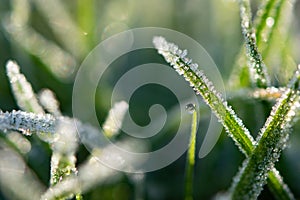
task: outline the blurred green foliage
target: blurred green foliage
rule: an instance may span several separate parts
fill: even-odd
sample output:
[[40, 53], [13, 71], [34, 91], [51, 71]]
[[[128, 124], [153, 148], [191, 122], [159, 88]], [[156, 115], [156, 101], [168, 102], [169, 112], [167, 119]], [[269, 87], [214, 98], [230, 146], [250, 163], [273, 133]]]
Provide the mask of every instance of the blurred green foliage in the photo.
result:
[[[164, 27], [184, 33], [196, 40], [207, 50], [219, 68], [225, 83], [227, 82], [242, 44], [238, 3], [233, 0], [192, 0], [188, 1], [174, 0], [61, 0], [58, 5], [50, 3], [49, 7], [59, 14], [53, 18], [49, 17], [51, 12], [44, 9], [37, 3], [40, 0], [24, 0], [29, 6], [29, 11], [25, 7], [20, 10], [29, 13], [28, 25], [50, 42], [69, 53], [76, 61], [75, 71], [66, 78], [59, 78], [49, 70], [51, 66], [47, 66], [40, 58], [24, 48], [12, 36], [4, 25], [12, 13], [15, 5], [23, 0], [0, 0], [0, 109], [4, 111], [18, 109], [11, 93], [4, 66], [8, 59], [16, 60], [21, 66], [22, 71], [31, 83], [35, 91], [45, 88], [49, 88], [55, 92], [61, 104], [61, 108], [64, 115], [72, 116], [72, 86], [76, 70], [87, 54], [100, 42], [116, 33], [133, 28], [149, 26], [154, 27]], [[202, 159], [197, 159], [195, 164], [194, 193], [195, 199], [209, 199], [219, 192], [227, 189], [243, 159], [243, 157], [226, 134], [222, 134], [217, 144], [209, 155]], [[184, 180], [185, 154], [169, 166], [154, 172], [146, 173], [142, 192], [145, 199], [184, 199]], [[300, 1], [296, 1], [290, 27], [286, 27], [288, 36], [282, 47], [276, 50], [271, 59], [266, 59], [266, 64], [278, 69], [285, 63], [299, 63], [300, 59], [299, 39], [300, 27], [299, 17]], [[296, 196], [300, 197], [300, 161], [299, 156], [300, 134], [300, 127], [298, 123], [290, 139], [290, 145], [283, 153], [277, 167]], [[97, 98], [97, 107], [99, 121], [103, 122], [110, 107], [110, 96], [113, 85], [117, 79], [122, 73], [138, 64], [157, 61], [164, 62], [153, 50], [142, 59], [130, 58], [130, 56], [120, 61], [120, 65], [124, 65], [124, 69], [117, 68], [108, 73], [108, 77], [101, 85], [101, 93]], [[233, 98], [229, 100], [237, 114], [241, 117], [251, 132], [258, 133], [270, 111], [271, 103], [264, 101]], [[110, 180], [83, 195], [85, 199], [134, 199], [136, 187], [128, 177], [124, 175], [120, 180]], [[40, 141], [36, 137], [31, 137], [32, 149], [25, 157], [26, 162], [36, 173], [39, 178], [45, 185], [49, 185], [50, 153], [48, 145]], [[145, 91], [141, 93], [137, 92], [136, 97], [129, 103], [132, 107], [133, 119], [135, 115], [138, 124], [148, 124], [147, 108], [155, 101], [150, 97], [157, 95], [158, 91], [165, 94], [164, 89], [149, 88], [145, 87]], [[84, 161], [88, 154], [87, 150], [81, 145], [78, 152], [78, 164]], [[160, 136], [153, 144], [154, 149], [169, 141], [170, 132], [166, 138]], [[173, 98], [169, 99], [165, 97], [155, 100], [168, 107], [175, 103]], [[283, 74], [284, 78], [279, 77], [278, 70], [271, 74], [273, 80], [284, 81], [288, 75]], [[197, 153], [204, 137], [199, 130], [196, 147]], [[205, 117], [200, 123], [201, 130], [206, 130], [208, 121]], [[270, 197], [267, 189], [260, 195], [261, 200]], [[256, 11], [260, 1], [253, 1], [253, 10]], [[74, 23], [76, 29], [69, 33], [67, 27], [72, 27]], [[64, 21], [64, 15], [69, 15], [70, 21]], [[61, 32], [57, 31], [59, 25], [63, 26]], [[60, 24], [55, 24], [56, 19], [61, 19]], [[0, 199], [4, 199], [0, 190]], [[58, 6], [63, 6], [63, 13]], [[21, 38], [25, 43], [27, 38]], [[288, 54], [289, 58], [284, 57]]]

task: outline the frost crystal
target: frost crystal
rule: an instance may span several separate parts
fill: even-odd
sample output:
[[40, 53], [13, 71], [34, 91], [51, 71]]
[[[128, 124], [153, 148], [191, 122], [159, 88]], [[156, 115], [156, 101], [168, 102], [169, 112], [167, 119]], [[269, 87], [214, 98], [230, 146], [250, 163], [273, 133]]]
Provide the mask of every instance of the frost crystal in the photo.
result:
[[22, 111], [18, 111], [6, 112], [4, 113], [0, 111], [0, 130], [4, 131], [11, 130], [17, 131], [21, 132], [26, 135], [31, 135], [33, 131], [34, 132], [42, 132], [55, 134], [55, 124], [56, 123], [55, 118], [50, 115], [46, 114], [39, 114], [27, 113]]
[[246, 47], [251, 77], [253, 81], [256, 85], [258, 87], [265, 88], [269, 86], [270, 82], [269, 77], [267, 73], [266, 67], [258, 50], [256, 41], [256, 37], [254, 31], [252, 27], [251, 18], [251, 14], [250, 5], [248, 0], [239, 0], [240, 6], [241, 25]]
[[104, 123], [103, 127], [104, 133], [105, 133], [107, 137], [112, 137], [116, 135], [119, 131], [121, 128], [122, 122], [127, 110], [129, 105], [124, 101], [123, 101], [116, 103], [113, 107], [109, 112], [108, 116]]
[[[299, 108], [300, 95], [299, 91], [300, 73], [299, 74], [299, 67], [289, 84], [289, 88], [286, 89], [285, 93], [281, 95], [277, 102], [273, 107], [271, 113], [264, 126], [261, 130], [257, 138], [257, 145], [249, 159], [245, 165], [240, 171], [237, 177], [239, 181], [233, 184], [233, 190], [232, 198], [251, 199], [256, 199], [262, 190], [264, 185], [267, 181], [268, 172], [274, 167], [275, 162], [277, 162], [282, 151], [285, 147], [290, 133], [295, 115]], [[274, 177], [278, 178], [277, 174], [273, 172]]]
[[[257, 145], [257, 143], [252, 137], [247, 129], [243, 124], [241, 119], [237, 117], [237, 116], [233, 110], [228, 104], [214, 88], [212, 83], [207, 78], [202, 71], [198, 69], [198, 65], [191, 63], [191, 59], [185, 57], [186, 54], [182, 55], [178, 48], [175, 44], [169, 43], [162, 37], [155, 37], [153, 40], [154, 45], [158, 50], [159, 53], [164, 56], [165, 60], [173, 66], [175, 70], [187, 80], [196, 93], [201, 95], [206, 103], [209, 105], [225, 128], [230, 137], [233, 139], [241, 151], [248, 157], [241, 171], [243, 171], [251, 160], [250, 159], [251, 155], [253, 155], [253, 151]], [[276, 190], [279, 189], [272, 186], [282, 183], [282, 179], [278, 180], [280, 176], [275, 176], [279, 174], [271, 163], [267, 167], [267, 172], [271, 171], [269, 175], [273, 178], [268, 180], [272, 189]], [[251, 178], [255, 177], [260, 185], [255, 185], [255, 193], [250, 193], [242, 188], [243, 194], [251, 195], [256, 196], [257, 192], [259, 195], [259, 190], [266, 181], [268, 174], [266, 173], [259, 173]], [[261, 165], [253, 172], [258, 172], [262, 169], [263, 165]], [[237, 175], [235, 183], [237, 183], [240, 179], [241, 175]], [[272, 154], [272, 159], [278, 159], [277, 155]], [[287, 187], [282, 188], [291, 196]], [[265, 164], [267, 161], [265, 158], [264, 160]], [[251, 183], [255, 183], [252, 180]]]
[[59, 103], [56, 98], [55, 94], [50, 90], [48, 89], [43, 89], [39, 94], [39, 100], [42, 105], [47, 111], [55, 116], [60, 116], [61, 114], [59, 107]]
[[39, 104], [34, 93], [30, 83], [27, 81], [24, 75], [20, 73], [20, 69], [16, 62], [10, 61], [8, 61], [6, 65], [6, 69], [8, 78], [9, 78], [11, 87], [14, 95], [19, 107], [24, 110], [31, 112], [38, 113], [44, 113], [43, 109], [42, 108]]
[[233, 110], [215, 89], [212, 83], [208, 79], [202, 71], [198, 69], [198, 64], [192, 63], [191, 59], [186, 57], [186, 52], [179, 49], [176, 45], [172, 43], [168, 43], [163, 37], [154, 37], [153, 42], [155, 47], [158, 51], [158, 53], [162, 55], [168, 63], [170, 63], [173, 68], [189, 82], [191, 87], [195, 90], [196, 93], [201, 95], [206, 103], [209, 105], [225, 128], [230, 137], [232, 137], [241, 151], [248, 155], [250, 154], [253, 148], [253, 144], [255, 144], [255, 142], [248, 130], [237, 116]]

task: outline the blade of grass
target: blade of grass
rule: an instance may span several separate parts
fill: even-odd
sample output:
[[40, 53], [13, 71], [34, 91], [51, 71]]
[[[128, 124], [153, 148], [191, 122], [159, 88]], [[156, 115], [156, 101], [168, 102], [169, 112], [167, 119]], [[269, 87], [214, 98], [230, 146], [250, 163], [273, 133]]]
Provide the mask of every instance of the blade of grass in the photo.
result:
[[206, 103], [208, 104], [225, 128], [227, 132], [233, 139], [236, 143], [240, 150], [245, 154], [249, 154], [253, 149], [253, 145], [255, 142], [248, 130], [242, 123], [241, 119], [237, 117], [237, 116], [233, 110], [223, 99], [219, 93], [215, 90], [213, 85], [202, 72], [198, 68], [198, 64], [191, 63], [190, 59], [185, 57], [188, 51], [183, 51], [179, 49], [176, 45], [172, 43], [168, 43], [163, 37], [154, 37], [153, 42], [159, 54], [163, 55], [167, 62], [171, 64], [179, 74], [183, 76], [188, 81], [195, 91], [196, 93], [201, 95]]
[[45, 17], [48, 21], [50, 26], [57, 37], [60, 41], [62, 45], [78, 59], [82, 59], [84, 57], [88, 50], [86, 43], [86, 39], [83, 31], [79, 29], [79, 28], [72, 18], [70, 14], [67, 10], [65, 5], [63, 1], [55, 0], [50, 1], [40, 0], [34, 0], [32, 1]]
[[12, 3], [12, 11], [10, 15], [5, 18], [1, 22], [7, 34], [21, 47], [31, 55], [37, 58], [58, 78], [64, 80], [70, 78], [75, 69], [76, 65], [76, 61], [74, 57], [54, 43], [50, 41], [37, 32], [32, 27], [28, 25], [28, 19], [30, 15], [30, 4], [28, 1], [24, 1], [14, 0]]
[[40, 103], [44, 108], [46, 110], [51, 114], [56, 117], [60, 116], [62, 115], [60, 110], [59, 107], [59, 103], [55, 96], [54, 92], [48, 89], [44, 89], [38, 93], [38, 98]]
[[1, 193], [5, 195], [9, 199], [21, 199], [26, 200], [39, 199], [41, 195], [45, 189], [45, 186], [38, 179], [35, 173], [27, 166], [25, 161], [23, 157], [18, 153], [8, 144], [4, 142], [1, 137], [0, 142], [0, 179]]
[[[250, 75], [249, 70], [247, 67], [247, 60], [244, 48], [241, 48], [238, 55], [232, 71], [231, 76], [229, 80], [229, 84], [230, 88], [234, 88], [245, 87], [250, 86]], [[263, 35], [262, 33], [266, 27], [266, 22], [267, 18], [272, 16], [272, 12], [274, 5], [277, 0], [264, 0], [256, 14], [253, 27], [256, 32], [256, 38], [257, 46], [260, 48]], [[270, 28], [274, 28], [274, 26]]]
[[266, 0], [262, 2], [260, 7], [257, 12], [254, 22], [254, 24], [256, 35], [256, 39], [258, 46], [263, 39], [263, 38], [267, 38], [269, 37], [265, 37], [263, 33], [265, 32], [265, 28], [268, 27], [273, 27], [268, 25], [267, 24], [267, 19], [272, 16], [272, 11], [275, 3], [283, 0]]
[[19, 107], [24, 110], [30, 112], [38, 113], [43, 114], [44, 112], [43, 108], [39, 105], [38, 101], [35, 94], [34, 93], [31, 85], [26, 79], [24, 75], [20, 73], [20, 68], [17, 64], [17, 63], [12, 61], [8, 61], [6, 65], [7, 76], [8, 76], [13, 94], [16, 100]]
[[[64, 123], [60, 122], [56, 125], [55, 129], [51, 135], [47, 135], [48, 131], [36, 130], [36, 131], [41, 139], [50, 143], [52, 151], [51, 162], [50, 184], [53, 186], [66, 177], [72, 174], [76, 174], [77, 170], [75, 166], [76, 160], [75, 154], [77, 147], [77, 134], [72, 121], [68, 120], [64, 120]], [[20, 73], [20, 68], [15, 62], [9, 61], [6, 66], [7, 72], [11, 85], [14, 94], [19, 106], [24, 110], [30, 112], [41, 114], [45, 113], [43, 109], [39, 104], [35, 94], [32, 89], [31, 85], [26, 79], [24, 75]], [[14, 112], [7, 118], [11, 117], [15, 122], [15, 130], [20, 131], [25, 134], [31, 134], [32, 128], [36, 125], [36, 121], [25, 118], [23, 118], [22, 113]], [[46, 107], [55, 109], [59, 114], [60, 112], [58, 108], [57, 101], [54, 96], [48, 92], [47, 99], [40, 98], [45, 104]], [[28, 126], [32, 123], [30, 127], [18, 127], [18, 123], [25, 123], [24, 120], [29, 120], [27, 124]], [[44, 116], [48, 122], [54, 123], [54, 117], [44, 115]], [[47, 126], [45, 124], [41, 126]], [[64, 144], [68, 144], [67, 146]]]
[[241, 22], [242, 32], [245, 42], [246, 50], [249, 62], [249, 64], [250, 74], [253, 81], [257, 87], [264, 88], [268, 87], [270, 85], [270, 81], [267, 72], [266, 67], [258, 50], [255, 33], [252, 27], [252, 19], [250, 5], [249, 0], [239, 0], [240, 10]]
[[[176, 45], [172, 43], [168, 43], [163, 37], [155, 37], [153, 41], [155, 48], [158, 49], [158, 53], [162, 55], [168, 63], [170, 63], [176, 70], [179, 74], [184, 76], [184, 77], [190, 84], [196, 92], [196, 93], [201, 95], [204, 100], [210, 107], [219, 119], [225, 128], [229, 136], [234, 140], [236, 144], [239, 148], [247, 157], [251, 155], [252, 151], [255, 147], [256, 143], [246, 127], [243, 124], [241, 119], [237, 117], [235, 113], [229, 105], [223, 99], [220, 94], [216, 92], [212, 84], [200, 70], [199, 72], [198, 66], [192, 63], [190, 59], [185, 57], [187, 52], [179, 49]], [[272, 189], [274, 196], [278, 194], [282, 194], [289, 198], [285, 199], [294, 199], [289, 189], [282, 181], [283, 180], [278, 178], [281, 176], [276, 176], [273, 174], [279, 174], [274, 167], [270, 173], [272, 178], [268, 179], [269, 185], [271, 187], [281, 185], [280, 189], [284, 189], [278, 191], [278, 187]], [[278, 179], [273, 178], [274, 177]]]
[[187, 107], [187, 111], [192, 113], [191, 114], [193, 115], [192, 120], [191, 132], [190, 141], [189, 147], [187, 155], [186, 167], [185, 176], [185, 200], [192, 200], [193, 198], [193, 188], [194, 170], [195, 160], [196, 140], [197, 126], [198, 116], [197, 111], [194, 104], [188, 104]]
[[86, 37], [89, 47], [92, 47], [94, 38], [94, 28], [96, 23], [95, 8], [95, 1], [93, 0], [77, 0], [77, 16], [78, 24], [83, 31], [87, 38]]
[[[231, 190], [232, 192], [232, 199], [256, 199], [262, 190], [264, 185], [266, 182], [268, 173], [274, 166], [275, 162], [277, 162], [282, 151], [286, 145], [296, 112], [300, 105], [299, 87], [300, 79], [300, 68], [298, 68], [286, 91], [273, 107], [270, 115], [260, 133], [257, 139], [257, 145], [248, 159], [246, 159], [240, 171], [236, 177]], [[277, 174], [273, 174], [269, 179], [275, 179]], [[277, 187], [279, 185], [274, 185], [273, 189]]]

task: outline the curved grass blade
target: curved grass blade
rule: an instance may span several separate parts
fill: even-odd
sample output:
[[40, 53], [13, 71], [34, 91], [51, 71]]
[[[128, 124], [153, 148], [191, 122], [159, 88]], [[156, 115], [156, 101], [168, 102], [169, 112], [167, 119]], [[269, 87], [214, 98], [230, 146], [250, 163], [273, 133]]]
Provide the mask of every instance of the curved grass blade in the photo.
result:
[[194, 171], [195, 160], [196, 140], [197, 126], [198, 116], [197, 111], [194, 104], [188, 104], [186, 108], [188, 112], [191, 112], [192, 116], [193, 114], [192, 121], [191, 131], [190, 142], [189, 147], [187, 155], [186, 167], [185, 176], [185, 200], [192, 200], [193, 198], [193, 185]]
[[[183, 51], [179, 49], [176, 45], [172, 43], [168, 43], [163, 37], [154, 37], [153, 42], [159, 54], [163, 55], [166, 61], [172, 65], [181, 76], [182, 74], [185, 78], [195, 90], [197, 94], [200, 94], [216, 115], [225, 128], [228, 134], [235, 142], [239, 148], [247, 157], [251, 155], [252, 151], [255, 147], [256, 143], [246, 127], [243, 124], [241, 120], [236, 115], [232, 109], [222, 98], [220, 94], [216, 92], [212, 84], [201, 71], [199, 71], [197, 64], [193, 64], [190, 59], [185, 57], [188, 51]], [[284, 193], [284, 195], [293, 199], [289, 189], [284, 184], [281, 179], [278, 178], [281, 176], [275, 176], [275, 174], [279, 174], [274, 167], [270, 173], [270, 177], [273, 177], [268, 179], [269, 185], [273, 189], [270, 191], [277, 191], [273, 193], [275, 195]], [[277, 187], [273, 188], [276, 184], [276, 186], [280, 185], [282, 187]]]
[[164, 56], [165, 60], [173, 66], [175, 70], [187, 80], [193, 88], [197, 94], [200, 94], [213, 111], [225, 128], [227, 132], [234, 140], [241, 151], [246, 154], [252, 151], [253, 147], [254, 141], [248, 130], [242, 123], [241, 119], [237, 117], [237, 116], [233, 110], [215, 89], [213, 85], [202, 72], [198, 68], [198, 64], [192, 63], [190, 58], [185, 57], [187, 53], [187, 50], [181, 51], [176, 45], [172, 43], [168, 43], [163, 37], [156, 37], [152, 40], [157, 50], [158, 48], [158, 53]]
[[[274, 166], [275, 162], [277, 162], [282, 151], [285, 147], [290, 133], [295, 115], [300, 106], [299, 86], [300, 82], [300, 68], [298, 68], [286, 91], [273, 107], [270, 115], [260, 133], [257, 139], [257, 145], [249, 158], [245, 160], [242, 167], [233, 184], [232, 189], [232, 199], [256, 199], [262, 190], [264, 185], [266, 182], [268, 173]], [[269, 179], [274, 179], [277, 174], [275, 174]]]

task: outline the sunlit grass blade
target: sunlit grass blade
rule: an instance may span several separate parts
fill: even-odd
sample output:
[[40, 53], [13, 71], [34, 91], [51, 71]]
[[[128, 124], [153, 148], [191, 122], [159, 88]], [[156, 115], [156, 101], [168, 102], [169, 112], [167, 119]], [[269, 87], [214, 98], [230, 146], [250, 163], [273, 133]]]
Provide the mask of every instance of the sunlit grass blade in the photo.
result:
[[163, 37], [154, 37], [153, 42], [159, 54], [163, 55], [167, 62], [171, 64], [179, 74], [183, 76], [188, 81], [195, 91], [196, 93], [201, 95], [206, 103], [208, 104], [225, 128], [227, 132], [233, 139], [236, 143], [240, 150], [247, 155], [253, 150], [253, 145], [255, 142], [250, 134], [248, 130], [242, 123], [241, 119], [237, 117], [237, 116], [233, 110], [223, 99], [219, 93], [215, 90], [213, 85], [202, 72], [198, 68], [197, 64], [192, 63], [190, 59], [186, 57], [187, 51], [183, 51], [179, 49], [176, 45], [172, 43], [168, 43]]
[[76, 58], [81, 59], [84, 57], [87, 52], [87, 45], [86, 45], [84, 32], [80, 30], [76, 23], [73, 20], [71, 16], [65, 7], [63, 1], [55, 0], [50, 1], [40, 0], [33, 0], [36, 6], [43, 14], [48, 21], [50, 26], [57, 37], [66, 49], [73, 54]]
[[190, 111], [193, 116], [192, 119], [191, 133], [189, 147], [187, 154], [186, 168], [185, 173], [185, 200], [192, 200], [193, 198], [193, 187], [194, 171], [195, 159], [196, 159], [195, 155], [196, 145], [196, 136], [197, 130], [198, 112], [193, 104], [188, 104], [186, 109], [189, 113]]
[[255, 33], [252, 27], [252, 19], [249, 0], [239, 0], [240, 8], [241, 24], [242, 32], [245, 42], [246, 50], [249, 62], [249, 68], [251, 77], [253, 81], [257, 87], [265, 88], [269, 86], [270, 84], [270, 80], [267, 73], [266, 67], [263, 61], [262, 60], [261, 54], [258, 52], [258, 48], [256, 42], [256, 38]]
[[[257, 12], [254, 21], [253, 28], [255, 32], [257, 45], [260, 49], [262, 43], [265, 42], [264, 43], [268, 41], [268, 38], [262, 33], [266, 32], [265, 30], [266, 26], [269, 31], [267, 32], [269, 32], [275, 28], [275, 26], [270, 26], [271, 21], [273, 16], [272, 14], [273, 8], [275, 3], [282, 0], [265, 0], [261, 3], [260, 7]], [[242, 48], [237, 56], [231, 75], [229, 79], [229, 84], [230, 88], [238, 88], [250, 86], [250, 77], [249, 70], [247, 67], [247, 59], [245, 50]], [[267, 18], [269, 21], [269, 26], [267, 26]]]
[[[68, 177], [73, 176], [77, 174], [77, 170], [75, 165], [76, 163], [76, 152], [78, 145], [78, 139], [75, 125], [73, 120], [64, 119], [63, 121], [58, 121], [56, 128], [55, 141], [51, 144], [52, 154], [51, 159], [50, 184], [52, 188], [55, 185]], [[73, 193], [67, 196], [62, 196], [59, 198], [70, 198], [74, 197], [75, 193]]]
[[0, 179], [1, 193], [8, 199], [19, 199], [26, 200], [39, 199], [42, 193], [46, 189], [43, 185], [38, 179], [36, 175], [26, 164], [25, 160], [6, 143], [0, 138]]
[[96, 17], [95, 0], [78, 0], [77, 3], [77, 16], [78, 26], [83, 30], [85, 35], [86, 35], [86, 40], [87, 40], [89, 44], [87, 45], [92, 46], [94, 42], [94, 34], [95, 26], [93, 26], [97, 23], [96, 21]]
[[[50, 182], [52, 186], [65, 177], [76, 173], [75, 163], [76, 163], [75, 153], [77, 146], [77, 137], [76, 130], [72, 121], [64, 119], [64, 123], [55, 124], [56, 119], [49, 115], [37, 115], [35, 120], [33, 113], [15, 112], [9, 113], [0, 113], [4, 115], [3, 119], [4, 125], [12, 127], [7, 127], [7, 130], [15, 130], [21, 132], [26, 135], [36, 131], [41, 138], [51, 143], [51, 148], [53, 152], [51, 159], [51, 175]], [[25, 111], [40, 114], [44, 114], [44, 110], [39, 104], [34, 92], [30, 84], [26, 79], [24, 75], [20, 73], [19, 67], [15, 62], [9, 61], [6, 67], [8, 76], [10, 80], [11, 86], [19, 106]], [[49, 92], [45, 91], [41, 99], [49, 109], [59, 111], [57, 103], [54, 98]], [[8, 124], [10, 119], [14, 123]], [[47, 123], [51, 123], [47, 130]], [[52, 100], [48, 98], [52, 96]], [[44, 118], [45, 122], [41, 122]], [[48, 137], [47, 133], [51, 133]], [[35, 130], [38, 126], [39, 128]]]
[[[185, 57], [187, 52], [179, 49], [176, 45], [172, 43], [168, 43], [163, 37], [155, 37], [153, 42], [159, 53], [163, 55], [166, 61], [172, 65], [181, 76], [182, 74], [185, 78], [195, 90], [197, 94], [200, 94], [208, 105], [209, 105], [225, 128], [228, 134], [236, 143], [239, 148], [247, 157], [251, 155], [252, 151], [255, 147], [256, 143], [246, 127], [242, 123], [241, 119], [238, 118], [230, 106], [222, 99], [221, 95], [216, 92], [212, 84], [206, 77], [202, 72], [200, 72], [197, 65], [192, 63], [190, 59]], [[274, 167], [270, 173], [271, 178], [268, 179], [269, 185], [272, 189], [271, 190], [276, 192], [272, 193], [276, 196], [276, 193], [283, 193], [287, 196], [292, 196], [289, 189], [284, 184], [281, 179], [275, 179], [274, 177], [278, 178], [281, 176], [274, 176], [279, 174]], [[281, 187], [273, 188], [273, 186], [277, 186], [282, 183]], [[283, 188], [285, 190], [276, 191], [279, 189]]]
[[51, 90], [47, 89], [44, 89], [38, 93], [38, 98], [41, 105], [51, 114], [57, 117], [62, 115], [60, 110], [59, 107], [59, 103], [55, 95]]
[[[264, 126], [261, 130], [257, 139], [257, 145], [248, 159], [244, 163], [232, 186], [232, 199], [256, 199], [262, 190], [264, 185], [266, 182], [268, 173], [274, 166], [275, 162], [277, 162], [282, 151], [285, 147], [293, 123], [293, 119], [300, 106], [299, 86], [300, 80], [300, 69], [298, 69], [285, 92], [273, 107], [271, 113]], [[275, 178], [274, 176], [269, 178]]]
[[278, 2], [282, 2], [282, 0], [265, 0], [261, 3], [260, 7], [257, 12], [255, 17], [254, 24], [256, 36], [256, 40], [259, 47], [260, 42], [269, 38], [264, 35], [265, 30], [266, 26], [270, 31], [270, 28], [272, 28], [274, 24], [274, 20], [273, 23], [272, 22], [273, 18], [272, 17], [272, 12], [274, 8], [274, 4]]
[[66, 79], [70, 78], [75, 69], [76, 65], [76, 61], [74, 57], [54, 43], [50, 41], [37, 32], [32, 28], [28, 24], [28, 19], [30, 16], [30, 3], [27, 1], [20, 1], [16, 0], [12, 2], [12, 10], [11, 14], [1, 21], [4, 29], [10, 37], [14, 41], [27, 52], [40, 60], [57, 78], [62, 79]]
[[289, 40], [293, 27], [291, 27], [292, 23], [293, 15], [293, 10], [295, 2], [294, 0], [289, 1], [281, 0], [277, 0], [277, 1], [273, 8], [272, 14], [267, 18], [265, 24], [268, 24], [261, 34], [262, 41], [258, 43], [259, 50], [260, 48], [264, 62], [268, 63], [268, 66], [273, 66], [269, 68], [270, 76], [276, 76], [275, 83], [283, 84], [283, 85], [287, 84], [288, 80], [292, 75], [293, 69], [296, 64], [292, 56], [290, 55], [294, 55], [291, 52], [292, 46]]
[[127, 110], [128, 110], [129, 105], [124, 101], [121, 101], [114, 104], [113, 108], [111, 108], [107, 117], [103, 125], [103, 130], [106, 137], [110, 138], [116, 136], [121, 128], [122, 123]]
[[25, 76], [21, 73], [20, 72], [20, 68], [15, 61], [8, 61], [6, 65], [7, 76], [8, 76], [12, 90], [16, 100], [19, 107], [24, 110], [29, 112], [40, 113], [44, 113], [43, 109], [39, 104], [37, 99], [33, 91], [31, 84], [26, 80]]

